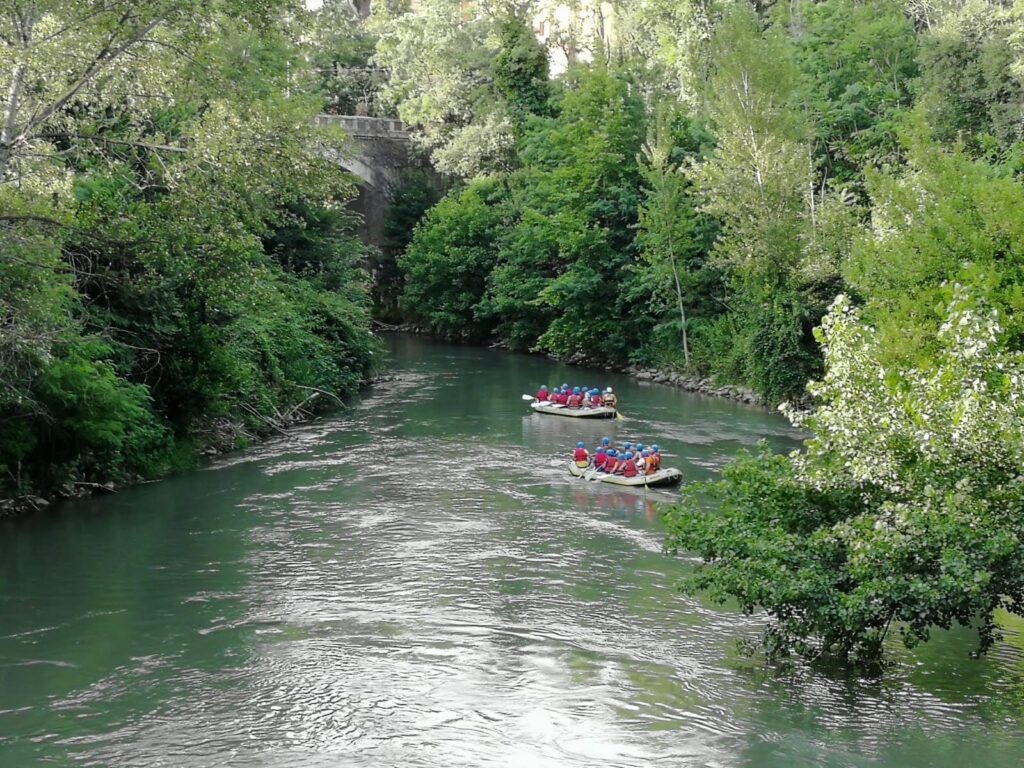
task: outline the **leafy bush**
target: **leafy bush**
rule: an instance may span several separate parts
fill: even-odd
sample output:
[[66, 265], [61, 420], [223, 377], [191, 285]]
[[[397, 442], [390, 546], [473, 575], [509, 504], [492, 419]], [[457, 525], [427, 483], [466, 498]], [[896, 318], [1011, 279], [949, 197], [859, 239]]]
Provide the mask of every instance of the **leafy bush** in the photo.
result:
[[497, 243], [503, 221], [502, 203], [505, 192], [502, 183], [483, 178], [460, 191], [452, 192], [433, 208], [418, 227], [399, 263], [405, 275], [405, 288], [401, 302], [409, 316], [428, 325], [434, 332], [446, 336], [466, 336], [472, 338], [485, 338], [493, 328], [493, 321], [480, 315], [479, 306], [484, 295], [488, 277], [498, 260]]
[[821, 326], [826, 365], [823, 381], [810, 387], [821, 405], [812, 413], [789, 412], [795, 423], [812, 433], [803, 450], [790, 456], [742, 456], [724, 471], [721, 481], [687, 488], [681, 505], [667, 514], [669, 549], [697, 552], [703, 563], [683, 586], [688, 591], [707, 591], [716, 599], [735, 598], [746, 613], [763, 608], [771, 619], [766, 644], [771, 653], [795, 652], [810, 657], [828, 654], [870, 663], [881, 658], [889, 631], [896, 630], [908, 646], [927, 640], [933, 627], [978, 626], [982, 652], [998, 637], [993, 613], [1002, 606], [1017, 614], [1024, 610], [1024, 496], [1019, 477], [1024, 458], [1024, 357], [1010, 350], [998, 314], [965, 291], [958, 291], [936, 336], [936, 356], [928, 367], [885, 367], [879, 338], [844, 296], [839, 298]]

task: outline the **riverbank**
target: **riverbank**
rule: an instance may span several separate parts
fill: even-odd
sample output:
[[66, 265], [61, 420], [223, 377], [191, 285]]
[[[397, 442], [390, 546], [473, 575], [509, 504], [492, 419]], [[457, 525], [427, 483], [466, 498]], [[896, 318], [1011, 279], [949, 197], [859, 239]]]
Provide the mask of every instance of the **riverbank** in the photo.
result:
[[[213, 436], [209, 442], [195, 453], [195, 464], [177, 467], [154, 478], [139, 477], [120, 482], [105, 480], [99, 482], [74, 480], [54, 489], [7, 498], [0, 498], [0, 520], [36, 513], [61, 503], [79, 500], [98, 495], [113, 494], [123, 489], [161, 480], [194, 468], [202, 462], [262, 443], [274, 436], [287, 435], [290, 429], [310, 422], [333, 410], [327, 408], [311, 411], [313, 404], [324, 396], [331, 398], [342, 408], [348, 407], [343, 401], [330, 393], [317, 391], [301, 403], [276, 417], [260, 416], [261, 427], [257, 429], [225, 419], [220, 420], [209, 427], [207, 432]], [[389, 373], [375, 376], [363, 383], [360, 392], [377, 383], [393, 380], [393, 375]]]

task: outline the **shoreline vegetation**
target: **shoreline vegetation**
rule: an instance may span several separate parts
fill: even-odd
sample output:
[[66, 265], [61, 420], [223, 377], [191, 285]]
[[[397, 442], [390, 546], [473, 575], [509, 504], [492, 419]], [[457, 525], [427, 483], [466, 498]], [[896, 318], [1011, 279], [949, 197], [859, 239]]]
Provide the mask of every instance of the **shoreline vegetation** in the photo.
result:
[[296, 11], [290, 1], [181, 3], [117, 0], [110, 2], [26, 3], [0, 18], [0, 220], [0, 497], [9, 509], [158, 478], [194, 466], [205, 455], [251, 444], [301, 418], [335, 406], [374, 375], [379, 345], [371, 332], [369, 248], [357, 238], [358, 219], [346, 207], [358, 195], [356, 180], [328, 157], [344, 146], [344, 136], [311, 125], [324, 106], [303, 43], [317, 28], [317, 16]]

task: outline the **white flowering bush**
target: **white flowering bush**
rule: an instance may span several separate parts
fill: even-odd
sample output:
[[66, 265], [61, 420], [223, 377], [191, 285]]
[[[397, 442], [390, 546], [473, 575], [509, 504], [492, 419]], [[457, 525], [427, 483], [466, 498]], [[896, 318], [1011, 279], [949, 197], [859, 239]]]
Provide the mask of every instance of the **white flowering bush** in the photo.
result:
[[[998, 606], [1024, 613], [1024, 355], [1007, 348], [998, 314], [959, 286], [937, 335], [935, 351], [927, 366], [888, 368], [874, 330], [863, 323], [847, 296], [837, 298], [819, 330], [827, 372], [809, 387], [819, 406], [808, 413], [784, 408], [791, 420], [811, 433], [803, 449], [788, 456], [743, 456], [726, 470], [722, 481], [689, 489], [681, 505], [668, 514], [670, 550], [688, 549], [702, 555], [703, 563], [683, 587], [739, 600], [745, 611], [766, 610], [772, 620], [767, 636], [769, 651], [836, 654], [867, 661], [881, 658], [885, 638], [894, 628], [909, 646], [929, 638], [930, 628], [972, 623], [980, 628], [980, 649], [986, 650], [998, 633], [992, 616]], [[707, 514], [707, 498], [718, 501], [718, 513]]]

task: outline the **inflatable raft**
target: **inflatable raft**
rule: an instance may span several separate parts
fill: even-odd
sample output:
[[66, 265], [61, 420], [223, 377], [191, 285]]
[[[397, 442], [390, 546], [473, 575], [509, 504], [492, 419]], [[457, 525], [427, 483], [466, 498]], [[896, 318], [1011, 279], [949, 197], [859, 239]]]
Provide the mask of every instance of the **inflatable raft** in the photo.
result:
[[538, 413], [576, 418], [607, 419], [616, 418], [616, 409], [603, 406], [595, 408], [571, 408], [557, 404], [535, 401], [531, 404], [531, 408]]
[[569, 470], [572, 475], [579, 478], [615, 485], [635, 487], [665, 487], [677, 485], [682, 481], [682, 474], [678, 469], [670, 468], [661, 469], [652, 475], [639, 476], [628, 478], [618, 475], [610, 475], [596, 472], [592, 469], [582, 469], [576, 466], [575, 462], [569, 461]]

